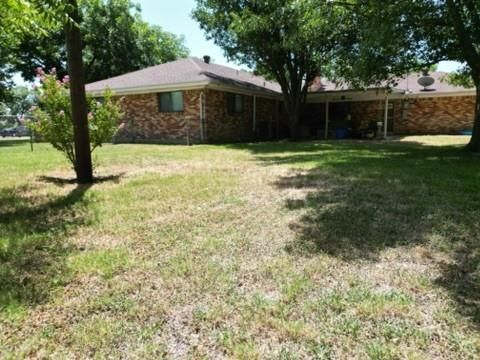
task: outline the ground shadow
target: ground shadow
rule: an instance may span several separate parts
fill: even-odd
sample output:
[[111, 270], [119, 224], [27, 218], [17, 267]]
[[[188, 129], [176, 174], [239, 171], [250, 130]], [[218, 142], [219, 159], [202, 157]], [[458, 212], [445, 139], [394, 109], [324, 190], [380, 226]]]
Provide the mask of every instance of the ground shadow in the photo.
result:
[[251, 151], [263, 165], [287, 165], [293, 169], [292, 173], [274, 181], [273, 186], [293, 193], [285, 202], [285, 208], [298, 213], [297, 220], [291, 223], [289, 227], [296, 233], [295, 240], [286, 247], [289, 252], [303, 256], [314, 256], [318, 253], [327, 253], [347, 261], [374, 261], [385, 248], [424, 244], [449, 254], [454, 261], [439, 264], [443, 275], [438, 280], [438, 284], [446, 288], [456, 300], [461, 312], [471, 317], [476, 324], [480, 324], [480, 226], [478, 221], [480, 214], [480, 158], [465, 152], [461, 146], [450, 146], [438, 147], [396, 142], [345, 142], [325, 142], [245, 144], [236, 147]]
[[[53, 176], [39, 176], [37, 179], [40, 181], [53, 184], [61, 187], [66, 185], [77, 184], [77, 178], [69, 178]], [[94, 183], [97, 184], [107, 182], [119, 183], [121, 179], [125, 174], [123, 171], [122, 173], [102, 176], [94, 176]]]
[[0, 147], [17, 146], [23, 144], [29, 143], [31, 141], [27, 138], [0, 138]]
[[68, 254], [75, 249], [64, 241], [66, 235], [71, 233], [79, 226], [89, 221], [88, 199], [84, 196], [90, 187], [89, 185], [77, 185], [65, 194], [57, 196], [43, 194], [38, 188], [33, 188], [31, 184], [26, 186], [0, 189], [0, 309], [7, 309], [22, 305], [28, 306], [45, 302], [55, 286], [61, 285], [61, 281], [65, 280], [65, 261]]

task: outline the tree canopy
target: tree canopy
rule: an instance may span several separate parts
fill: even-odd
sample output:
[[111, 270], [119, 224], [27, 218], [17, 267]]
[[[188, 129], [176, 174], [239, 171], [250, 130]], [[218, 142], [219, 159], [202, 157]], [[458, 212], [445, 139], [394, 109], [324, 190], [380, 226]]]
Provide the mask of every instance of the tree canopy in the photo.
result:
[[6, 100], [0, 103], [0, 114], [17, 115], [23, 115], [27, 114], [32, 107], [36, 104], [36, 97], [33, 91], [27, 87], [23, 86], [16, 86], [11, 89], [8, 96]]
[[291, 136], [296, 137], [300, 113], [309, 83], [315, 76], [328, 71], [335, 53], [341, 49], [344, 42], [348, 42], [351, 35], [351, 19], [348, 15], [347, 7], [329, 1], [307, 0], [302, 1], [292, 0], [253, 1], [224, 0], [198, 0], [193, 15], [209, 38], [222, 48], [229, 59], [246, 65], [274, 78], [280, 85], [284, 96], [286, 111], [289, 117]]
[[0, 101], [5, 99], [8, 94], [8, 90], [12, 85], [11, 78], [13, 74], [13, 70], [10, 64], [13, 58], [12, 55], [13, 50], [17, 47], [20, 40], [23, 36], [25, 32], [25, 22], [29, 17], [24, 15], [27, 13], [28, 8], [27, 4], [16, 0], [4, 0], [2, 3], [2, 7], [0, 13], [0, 87]]
[[[85, 88], [84, 54], [88, 59], [90, 68], [86, 74], [92, 74], [88, 81], [93, 81], [150, 65], [144, 62], [153, 61], [157, 63], [163, 61], [156, 56], [170, 56], [171, 50], [179, 52], [171, 56], [176, 57], [187, 54], [182, 39], [162, 32], [159, 28], [150, 27], [142, 21], [139, 14], [140, 10], [134, 6], [130, 0], [5, 0], [0, 21], [2, 32], [0, 39], [0, 60], [5, 61], [0, 68], [0, 85], [4, 85], [9, 76], [8, 70], [21, 71], [26, 79], [32, 78], [36, 69], [49, 66], [46, 62], [51, 61], [60, 76], [67, 71], [70, 76], [70, 93], [75, 159], [75, 168], [78, 183], [92, 183], [93, 179]], [[82, 26], [86, 26], [89, 32], [90, 41], [82, 42]], [[127, 70], [124, 66], [134, 66]], [[165, 42], [163, 48], [160, 39]]]
[[[187, 56], [188, 52], [182, 37], [165, 31], [160, 26], [152, 26], [141, 19], [141, 8], [130, 0], [85, 0], [79, 3], [79, 8], [81, 20], [80, 29], [83, 36], [83, 54], [85, 66], [86, 82], [92, 82], [168, 61]], [[44, 33], [29, 33], [18, 43], [12, 62], [12, 67], [15, 71], [19, 71], [26, 80], [34, 79], [37, 66], [47, 69], [55, 67], [60, 78], [66, 74], [66, 53], [65, 42], [62, 24], [58, 24]]]
[[340, 65], [336, 72], [347, 80], [358, 85], [382, 82], [386, 80], [394, 81], [395, 77], [401, 76], [415, 70], [424, 69], [442, 60], [455, 60], [465, 64], [461, 70], [448, 76], [446, 80], [459, 85], [477, 87], [477, 101], [472, 140], [469, 147], [476, 151], [480, 151], [480, 2], [472, 0], [397, 0], [386, 2], [380, 2], [369, 0], [359, 0], [356, 7], [356, 38], [338, 59], [337, 65]]

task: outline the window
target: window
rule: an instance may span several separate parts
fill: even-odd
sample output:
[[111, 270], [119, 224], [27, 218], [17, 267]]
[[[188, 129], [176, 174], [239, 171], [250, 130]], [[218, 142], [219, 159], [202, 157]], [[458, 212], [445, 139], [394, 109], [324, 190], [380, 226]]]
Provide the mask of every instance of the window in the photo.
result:
[[183, 103], [183, 92], [179, 91], [177, 92], [172, 92], [160, 93], [156, 96], [158, 96], [158, 108], [159, 112], [180, 112], [184, 110]]
[[242, 95], [234, 94], [227, 94], [227, 109], [229, 114], [235, 114], [242, 113], [243, 111], [243, 97]]

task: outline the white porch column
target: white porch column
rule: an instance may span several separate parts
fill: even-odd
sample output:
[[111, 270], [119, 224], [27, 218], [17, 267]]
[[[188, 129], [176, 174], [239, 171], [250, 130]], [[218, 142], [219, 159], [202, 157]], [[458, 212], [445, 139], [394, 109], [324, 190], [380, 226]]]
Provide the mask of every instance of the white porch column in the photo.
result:
[[254, 134], [256, 130], [256, 97], [254, 94], [253, 99], [253, 128]]
[[200, 95], [200, 140], [203, 142], [205, 139], [205, 131], [204, 127], [205, 123], [205, 95], [203, 91], [202, 91]]
[[384, 139], [388, 138], [387, 137], [388, 119], [388, 110], [389, 100], [388, 93], [386, 93], [385, 102], [384, 120]]
[[280, 111], [279, 107], [281, 106], [281, 102], [279, 101], [275, 101], [275, 115], [276, 127], [275, 132], [276, 132], [275, 136], [278, 141], [279, 137], [279, 132], [280, 120], [279, 111]]
[[325, 139], [328, 139], [328, 135], [329, 117], [329, 102], [327, 98], [325, 105], [325, 136], [324, 134]]

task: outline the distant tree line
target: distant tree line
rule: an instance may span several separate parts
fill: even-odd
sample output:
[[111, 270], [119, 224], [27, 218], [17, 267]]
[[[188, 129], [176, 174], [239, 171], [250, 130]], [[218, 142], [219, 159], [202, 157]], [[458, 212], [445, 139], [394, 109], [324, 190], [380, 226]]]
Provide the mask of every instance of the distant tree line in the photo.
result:
[[[65, 101], [64, 96], [69, 96], [69, 118], [72, 124], [71, 138], [66, 140], [73, 152], [69, 159], [74, 159], [74, 168], [78, 183], [90, 183], [94, 181], [91, 156], [91, 149], [101, 144], [98, 137], [89, 131], [88, 106], [85, 90], [85, 82], [95, 81], [188, 55], [183, 38], [163, 31], [160, 27], [151, 26], [141, 19], [140, 8], [129, 0], [3, 0], [0, 15], [0, 89], [0, 101], [9, 98], [13, 74], [19, 71], [26, 80], [32, 79], [39, 70], [55, 68], [52, 72], [62, 80], [68, 72], [68, 94], [61, 94], [57, 97]], [[112, 120], [107, 113], [102, 110], [106, 120]], [[49, 116], [49, 119], [55, 122], [55, 117]], [[39, 104], [44, 107], [49, 101]]]
[[[82, 44], [85, 78], [86, 83], [92, 82], [188, 56], [189, 51], [185, 45], [184, 38], [163, 30], [160, 26], [152, 25], [142, 20], [140, 6], [129, 0], [85, 0], [79, 2], [80, 30], [83, 36]], [[44, 24], [36, 31], [27, 31], [7, 46], [0, 45], [0, 74], [0, 82], [5, 90], [13, 85], [11, 79], [13, 73], [20, 73], [23, 79], [30, 81], [35, 79], [37, 68], [41, 67], [46, 70], [55, 68], [60, 79], [67, 73], [67, 58], [64, 28], [62, 22], [53, 22], [49, 24]], [[8, 94], [4, 91], [0, 96], [0, 100], [5, 98]]]

